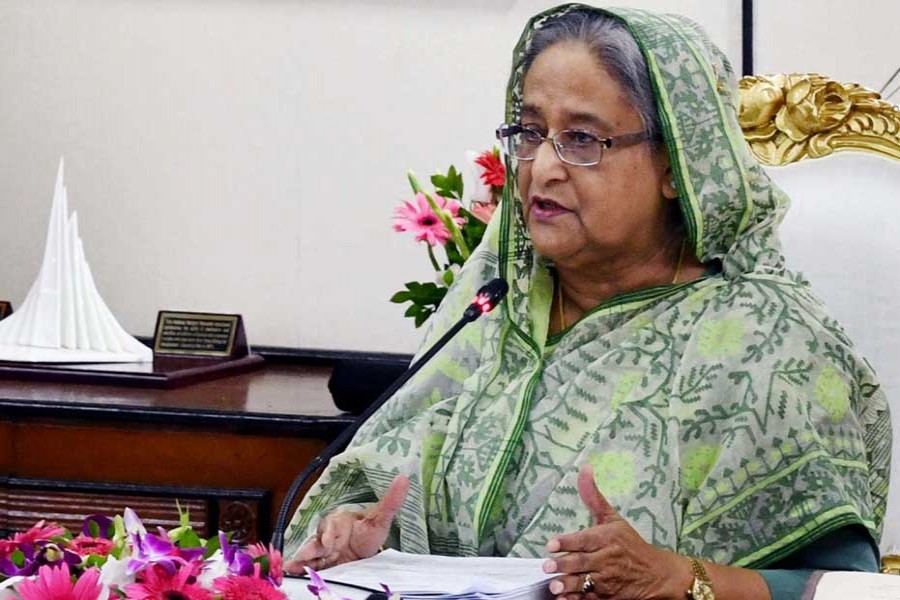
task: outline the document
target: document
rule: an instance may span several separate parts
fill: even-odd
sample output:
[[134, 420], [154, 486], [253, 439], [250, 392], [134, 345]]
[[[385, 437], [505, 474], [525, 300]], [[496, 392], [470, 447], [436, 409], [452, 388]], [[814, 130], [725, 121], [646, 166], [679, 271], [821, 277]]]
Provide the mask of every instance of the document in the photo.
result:
[[822, 576], [815, 590], [814, 600], [900, 600], [900, 576], [871, 573], [849, 572], [828, 572]]
[[[542, 600], [549, 596], [548, 583], [555, 575], [543, 573], [542, 566], [544, 559], [533, 559], [498, 557], [452, 557], [412, 554], [389, 549], [370, 558], [341, 565], [318, 572], [329, 585], [335, 584], [334, 595], [341, 594], [347, 589], [338, 584], [347, 584], [381, 592], [381, 583], [388, 585], [393, 592], [412, 600], [458, 600], [480, 598], [495, 600]], [[346, 594], [351, 598], [366, 598], [364, 594]], [[299, 587], [291, 581], [291, 592]]]

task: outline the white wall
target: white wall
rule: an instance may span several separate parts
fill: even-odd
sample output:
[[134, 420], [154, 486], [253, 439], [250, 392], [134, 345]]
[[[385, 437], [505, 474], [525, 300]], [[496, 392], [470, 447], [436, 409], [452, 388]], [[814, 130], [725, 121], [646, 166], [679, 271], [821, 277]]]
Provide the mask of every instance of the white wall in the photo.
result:
[[[900, 2], [895, 0], [766, 0], [755, 0], [755, 70], [759, 73], [776, 72], [817, 72], [841, 81], [860, 83], [878, 91], [900, 64], [900, 44], [897, 39], [900, 32]], [[891, 100], [897, 104], [900, 100], [899, 94]]]
[[[255, 344], [411, 352], [419, 336], [388, 297], [406, 281], [431, 277], [425, 250], [391, 229], [391, 212], [398, 200], [410, 196], [403, 173], [410, 167], [424, 175], [462, 160], [464, 150], [487, 147], [503, 112], [503, 97], [511, 50], [527, 17], [553, 2], [504, 0], [0, 0], [0, 297], [20, 304], [38, 269], [58, 157], [66, 155], [70, 206], [78, 211], [86, 251], [102, 294], [129, 332], [150, 335], [158, 308], [241, 312], [246, 318], [250, 341]], [[836, 10], [820, 12], [818, 0], [789, 3], [763, 0], [757, 22], [759, 63], [794, 70], [818, 68], [853, 79], [858, 61], [879, 84], [896, 65], [885, 57], [888, 42], [871, 35], [871, 19], [848, 19]], [[740, 2], [736, 0], [649, 0], [622, 4], [677, 11], [698, 20], [740, 66]], [[821, 32], [841, 32], [858, 27], [850, 45], [871, 57], [863, 62], [830, 47]], [[799, 38], [829, 50], [823, 67], [810, 52], [796, 53]], [[894, 0], [878, 0], [880, 13], [896, 11]]]

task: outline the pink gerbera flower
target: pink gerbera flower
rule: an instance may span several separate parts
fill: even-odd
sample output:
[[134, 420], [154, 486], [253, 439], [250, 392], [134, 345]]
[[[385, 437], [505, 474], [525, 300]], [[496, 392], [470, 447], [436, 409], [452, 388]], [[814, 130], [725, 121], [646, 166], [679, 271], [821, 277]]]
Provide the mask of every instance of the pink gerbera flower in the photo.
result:
[[127, 586], [125, 590], [128, 598], [138, 600], [168, 600], [172, 599], [187, 600], [213, 600], [214, 597], [211, 592], [194, 583], [188, 583], [189, 579], [193, 581], [191, 568], [180, 568], [171, 575], [161, 565], [153, 565], [141, 571], [141, 581]]
[[[416, 241], [426, 241], [430, 246], [443, 245], [451, 238], [451, 233], [432, 209], [423, 193], [417, 193], [413, 202], [404, 201], [402, 205], [396, 208], [394, 217], [397, 221], [394, 225], [394, 230], [399, 232], [410, 231], [414, 233]], [[465, 218], [459, 216], [460, 204], [454, 200], [435, 195], [434, 199], [437, 206], [445, 212], [449, 214], [458, 225], [465, 223]]]
[[266, 558], [268, 565], [267, 576], [271, 583], [277, 586], [281, 586], [283, 579], [283, 561], [281, 553], [271, 545], [267, 548], [262, 543], [257, 543], [247, 547], [247, 551], [254, 560], [264, 556]]
[[73, 584], [67, 563], [63, 563], [57, 567], [45, 566], [40, 567], [36, 579], [26, 579], [19, 584], [16, 590], [23, 600], [97, 600], [104, 589], [98, 582], [101, 572], [93, 568], [86, 570], [77, 581]]
[[49, 540], [55, 537], [65, 534], [66, 530], [55, 523], [46, 524], [43, 519], [26, 531], [18, 533], [13, 536], [13, 542], [20, 544], [26, 543], [33, 544], [37, 541], [42, 540]]
[[251, 576], [235, 576], [216, 579], [214, 583], [223, 600], [283, 600], [288, 597], [282, 592], [276, 589], [266, 580]]
[[80, 556], [83, 557], [90, 555], [105, 556], [115, 547], [114, 541], [103, 538], [95, 538], [82, 535], [72, 539], [68, 543], [68, 548]]
[[498, 155], [489, 150], [481, 153], [475, 160], [475, 163], [483, 168], [480, 177], [485, 184], [494, 187], [503, 187], [505, 183], [505, 167]]

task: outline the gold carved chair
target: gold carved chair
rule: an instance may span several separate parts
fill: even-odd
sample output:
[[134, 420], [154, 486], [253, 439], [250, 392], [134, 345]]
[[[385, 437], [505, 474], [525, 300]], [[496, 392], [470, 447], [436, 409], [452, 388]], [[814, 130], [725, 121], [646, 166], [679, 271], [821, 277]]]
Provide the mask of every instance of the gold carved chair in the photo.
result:
[[[791, 207], [782, 225], [781, 236], [789, 268], [803, 272], [876, 370], [891, 405], [894, 432], [900, 432], [900, 108], [880, 98], [879, 94], [860, 85], [837, 82], [817, 74], [747, 76], [740, 81], [741, 103], [739, 118], [748, 145], [776, 183], [791, 196]], [[892, 460], [892, 482], [881, 545], [884, 571], [900, 575], [900, 440], [895, 439]]]

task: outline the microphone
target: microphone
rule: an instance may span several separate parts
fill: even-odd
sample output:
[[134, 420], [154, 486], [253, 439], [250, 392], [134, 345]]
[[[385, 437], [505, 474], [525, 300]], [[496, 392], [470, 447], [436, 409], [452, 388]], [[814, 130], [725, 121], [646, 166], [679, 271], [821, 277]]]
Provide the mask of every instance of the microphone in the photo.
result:
[[495, 278], [479, 289], [474, 300], [463, 313], [463, 318], [467, 323], [475, 320], [483, 314], [490, 312], [508, 292], [509, 286], [506, 280], [501, 278]]
[[466, 325], [494, 309], [508, 292], [510, 286], [503, 278], [495, 278], [480, 288], [472, 302], [465, 310], [461, 318], [420, 358], [414, 363], [349, 426], [302, 470], [293, 481], [281, 505], [274, 528], [271, 543], [279, 552], [283, 552], [284, 536], [290, 510], [299, 491], [311, 476], [347, 445], [355, 434], [368, 419], [374, 413], [390, 398]]

